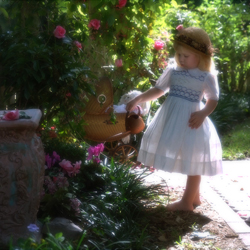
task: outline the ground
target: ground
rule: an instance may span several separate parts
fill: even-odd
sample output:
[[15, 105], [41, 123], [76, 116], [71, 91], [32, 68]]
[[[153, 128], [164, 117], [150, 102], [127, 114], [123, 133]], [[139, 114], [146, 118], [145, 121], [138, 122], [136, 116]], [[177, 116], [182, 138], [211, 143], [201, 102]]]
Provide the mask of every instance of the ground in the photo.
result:
[[[148, 211], [150, 218], [150, 222], [149, 229], [152, 236], [149, 241], [154, 245], [158, 245], [160, 250], [167, 249], [171, 250], [178, 249], [215, 249], [240, 250], [248, 249], [242, 242], [240, 238], [232, 230], [206, 200], [202, 198], [202, 205], [198, 207], [192, 212], [168, 212], [164, 206], [155, 208], [149, 208]], [[173, 189], [170, 194], [171, 200], [173, 201], [178, 199], [182, 196], [183, 192], [181, 189]]]

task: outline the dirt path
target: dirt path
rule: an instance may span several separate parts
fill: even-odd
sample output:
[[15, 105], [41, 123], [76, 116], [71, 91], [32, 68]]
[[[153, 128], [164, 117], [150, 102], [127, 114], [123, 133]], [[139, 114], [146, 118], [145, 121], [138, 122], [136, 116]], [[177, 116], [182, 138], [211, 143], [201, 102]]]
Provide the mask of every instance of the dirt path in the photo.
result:
[[[162, 247], [167, 246], [163, 249], [217, 249], [215, 248], [232, 250], [241, 249], [250, 249], [250, 228], [245, 222], [250, 211], [250, 161], [243, 162], [224, 162], [224, 173], [222, 176], [210, 177], [202, 177], [201, 193], [203, 201], [201, 206], [195, 209], [193, 213], [181, 212], [171, 213], [163, 210], [161, 215], [169, 226], [161, 227], [161, 235], [158, 233], [158, 239]], [[156, 171], [145, 180], [149, 184], [163, 183], [164, 182], [168, 185], [172, 201], [177, 200], [182, 196], [186, 180], [186, 176], [179, 174], [170, 174], [163, 171]], [[181, 239], [180, 242], [169, 247], [169, 232], [178, 226]], [[191, 230], [179, 230], [188, 226]], [[175, 226], [171, 229], [171, 222]], [[157, 225], [158, 229], [161, 226]]]

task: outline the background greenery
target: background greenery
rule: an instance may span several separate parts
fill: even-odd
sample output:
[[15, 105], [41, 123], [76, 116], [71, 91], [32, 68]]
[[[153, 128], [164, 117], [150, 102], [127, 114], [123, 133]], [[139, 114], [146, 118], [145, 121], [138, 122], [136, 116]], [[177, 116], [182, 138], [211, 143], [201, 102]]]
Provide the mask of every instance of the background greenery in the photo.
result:
[[[83, 141], [84, 132], [83, 125], [84, 104], [82, 101], [86, 94], [95, 94], [95, 83], [101, 76], [107, 76], [112, 80], [114, 95], [114, 102], [117, 103], [121, 95], [132, 89], [146, 90], [154, 85], [155, 81], [163, 71], [162, 63], [174, 56], [171, 40], [176, 32], [175, 27], [180, 24], [201, 27], [207, 31], [216, 50], [214, 60], [218, 72], [221, 94], [218, 106], [211, 116], [221, 136], [223, 145], [223, 158], [228, 159], [241, 159], [249, 156], [249, 139], [250, 71], [249, 41], [250, 25], [249, 5], [247, 1], [213, 0], [179, 1], [153, 0], [128, 0], [124, 8], [117, 8], [118, 0], [43, 0], [39, 1], [29, 0], [0, 0], [0, 108], [5, 109], [7, 104], [9, 109], [39, 108], [44, 112], [38, 132], [42, 137], [46, 152], [50, 154], [55, 151], [64, 158], [73, 162], [81, 160], [83, 165], [79, 174], [70, 180], [70, 187], [58, 193], [57, 199], [49, 197], [50, 201], [41, 204], [39, 215], [43, 220], [48, 215], [52, 217], [58, 214], [69, 217], [85, 225], [87, 231], [82, 239], [81, 249], [148, 249], [147, 238], [150, 234], [147, 230], [147, 219], [144, 215], [145, 210], [142, 201], [147, 202], [160, 197], [161, 191], [160, 187], [146, 187], [141, 184], [145, 173], [137, 175], [130, 171], [129, 166], [119, 166], [113, 163], [100, 166], [93, 166], [86, 161], [86, 145]], [[47, 242], [41, 244], [38, 249], [48, 249], [49, 243], [56, 249], [71, 249], [68, 243], [63, 246], [63, 237], [59, 235], [54, 238], [50, 235]], [[80, 216], [74, 216], [69, 205], [69, 197], [78, 197], [82, 203]], [[66, 37], [62, 39], [55, 38], [53, 32], [58, 24], [66, 29]], [[95, 31], [87, 26], [93, 18], [101, 21], [101, 28]], [[151, 115], [153, 115], [165, 99], [164, 97], [152, 103]], [[164, 50], [158, 51], [153, 48], [155, 40], [162, 40], [165, 44]], [[22, 249], [35, 249], [35, 242], [25, 242]], [[122, 59], [123, 67], [115, 67], [115, 59]], [[83, 46], [79, 52], [73, 41], [79, 41]], [[156, 245], [149, 248], [158, 249]]]
[[[20, 109], [29, 108], [40, 108], [44, 113], [41, 124], [44, 128], [56, 127], [56, 133], [68, 140], [75, 138], [82, 140], [84, 134], [82, 114], [83, 106], [82, 98], [89, 93], [94, 95], [94, 84], [98, 78], [105, 75], [112, 80], [114, 95], [114, 102], [117, 103], [121, 95], [132, 89], [146, 90], [151, 87], [163, 70], [161, 63], [174, 55], [171, 39], [175, 33], [175, 27], [180, 24], [186, 26], [196, 26], [201, 27], [207, 31], [216, 50], [214, 58], [217, 69], [221, 92], [221, 99], [217, 108], [212, 117], [220, 133], [232, 128], [236, 121], [242, 121], [249, 114], [250, 70], [249, 41], [250, 25], [249, 4], [230, 0], [198, 1], [128, 0], [124, 8], [117, 8], [118, 0], [80, 1], [55, 0], [33, 1], [29, 0], [17, 1], [0, 1], [0, 58], [1, 96], [6, 101], [1, 103], [1, 108], [5, 108], [6, 104], [11, 108], [16, 107]], [[58, 39], [53, 36], [53, 31], [58, 24], [66, 28], [66, 38]], [[101, 20], [101, 27], [97, 30], [89, 29], [88, 24], [93, 19]], [[162, 40], [165, 44], [164, 50], [157, 51], [153, 47], [155, 40]], [[114, 63], [116, 59], [123, 59], [123, 67], [116, 67]], [[82, 47], [79, 53], [73, 41], [81, 41]], [[153, 104], [152, 112], [156, 111], [163, 99]], [[16, 101], [9, 102], [15, 93]], [[68, 92], [71, 96], [67, 97]]]

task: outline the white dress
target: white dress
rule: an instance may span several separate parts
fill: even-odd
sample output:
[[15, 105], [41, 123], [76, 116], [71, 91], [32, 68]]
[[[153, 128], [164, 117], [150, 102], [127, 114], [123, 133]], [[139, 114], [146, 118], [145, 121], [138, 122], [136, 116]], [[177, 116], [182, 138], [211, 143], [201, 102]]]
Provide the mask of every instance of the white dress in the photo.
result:
[[219, 92], [217, 78], [210, 73], [197, 69], [186, 70], [179, 67], [168, 67], [160, 77], [157, 82], [155, 87], [164, 91], [165, 93], [169, 91], [169, 94], [165, 101], [159, 109], [146, 131], [142, 139], [141, 146], [138, 157], [138, 161], [142, 162], [145, 166], [153, 166], [154, 168], [164, 170], [168, 172], [176, 172], [189, 175], [204, 175], [211, 176], [222, 173], [222, 152], [220, 140], [213, 124], [207, 116], [202, 125], [197, 129], [192, 129], [188, 126], [188, 122], [192, 113], [201, 109], [204, 107], [203, 98], [208, 99], [218, 100]]

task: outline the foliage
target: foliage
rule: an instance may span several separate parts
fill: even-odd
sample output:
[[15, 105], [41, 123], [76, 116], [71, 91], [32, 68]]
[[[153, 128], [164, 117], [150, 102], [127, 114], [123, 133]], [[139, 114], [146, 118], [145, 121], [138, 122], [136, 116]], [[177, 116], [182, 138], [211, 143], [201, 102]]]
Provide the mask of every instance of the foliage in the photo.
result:
[[250, 115], [250, 99], [249, 95], [246, 95], [234, 93], [231, 94], [229, 93], [227, 94], [221, 94], [220, 99], [216, 108], [214, 112], [210, 115], [213, 122], [214, 122], [219, 133], [220, 134], [222, 135], [231, 130], [234, 126], [240, 122], [242, 122], [246, 117]]
[[[165, 195], [162, 190], [162, 186], [155, 185], [149, 186], [144, 185], [144, 178], [150, 174], [146, 170], [132, 170], [131, 166], [125, 165], [120, 166], [112, 161], [105, 165], [101, 162], [94, 160], [97, 156], [92, 149], [96, 149], [100, 155], [102, 148], [98, 146], [92, 146], [88, 151], [89, 155], [86, 159], [86, 148], [80, 148], [71, 144], [63, 144], [57, 139], [53, 139], [48, 141], [45, 148], [50, 153], [46, 153], [45, 187], [45, 194], [42, 200], [39, 211], [38, 217], [41, 221], [48, 217], [63, 216], [71, 219], [75, 221], [87, 231], [82, 243], [92, 249], [129, 249], [134, 248], [147, 249], [144, 243], [147, 237], [146, 222], [144, 222], [143, 215], [148, 203], [153, 200], [160, 205], [161, 201], [156, 198], [160, 195]], [[63, 158], [74, 163], [76, 158], [78, 162], [82, 161], [80, 169], [76, 169], [73, 174], [71, 170], [77, 166], [68, 162], [66, 167], [62, 166]], [[142, 236], [138, 241], [138, 235]], [[73, 204], [72, 201], [78, 201]]]
[[[0, 67], [2, 88], [0, 94], [6, 101], [1, 103], [4, 109], [6, 103], [12, 110], [15, 106], [20, 109], [31, 108], [39, 108], [43, 111], [42, 126], [47, 127], [56, 126], [59, 132], [66, 137], [76, 137], [81, 140], [84, 135], [82, 127], [84, 123], [82, 119], [84, 104], [80, 101], [87, 93], [94, 94], [94, 83], [96, 79], [107, 74], [113, 81], [115, 96], [115, 101], [128, 89], [135, 88], [141, 80], [149, 85], [148, 77], [155, 76], [150, 67], [152, 60], [157, 61], [157, 55], [166, 54], [153, 48], [154, 44], [154, 37], [148, 36], [159, 13], [166, 2], [162, 0], [149, 0], [141, 2], [135, 0], [125, 1], [126, 5], [118, 6], [118, 0], [83, 1], [75, 0], [32, 1], [26, 0], [24, 1], [1, 1], [1, 11], [6, 15], [1, 15], [0, 52]], [[65, 37], [56, 36], [54, 30], [59, 26], [66, 30]], [[113, 66], [116, 59], [122, 60], [122, 67]], [[99, 22], [97, 26], [92, 21]], [[154, 68], [157, 73], [158, 66]], [[9, 22], [3, 22], [8, 18]], [[160, 63], [164, 63], [163, 57]]]
[[[74, 246], [66, 240], [65, 239], [61, 233], [56, 234], [55, 236], [49, 233], [47, 237], [44, 239], [42, 239], [40, 243], [37, 243], [35, 239], [32, 236], [27, 239], [20, 239], [15, 245], [15, 246], [10, 245], [8, 250], [33, 250], [38, 249], [45, 250], [49, 249], [54, 250], [71, 250], [76, 249], [76, 250], [80, 249], [79, 246], [76, 248], [72, 247]], [[85, 245], [80, 248], [83, 249], [88, 250], [87, 245], [86, 247]], [[81, 238], [80, 243], [84, 238], [86, 233], [84, 233]]]
[[[82, 215], [86, 223], [85, 225], [88, 229], [89, 242], [95, 245], [97, 249], [147, 249], [145, 243], [147, 232], [141, 232], [141, 227], [145, 210], [145, 205], [152, 199], [156, 199], [158, 195], [163, 194], [160, 186], [153, 185], [148, 187], [143, 184], [143, 179], [148, 175], [144, 170], [140, 173], [136, 172], [132, 172], [129, 166], [120, 166], [111, 162], [111, 164], [104, 167], [103, 178], [104, 176], [105, 184], [102, 190], [90, 193], [87, 197], [85, 192], [79, 191], [79, 197], [83, 202], [82, 209], [83, 207]], [[142, 236], [138, 240], [138, 235]], [[100, 240], [105, 238], [105, 241]]]
[[223, 135], [222, 140], [221, 138], [222, 143], [223, 153], [223, 158], [226, 160], [235, 160], [249, 158], [250, 156], [250, 148], [249, 144], [250, 130], [250, 122], [249, 118], [244, 121], [238, 124], [230, 131]]

